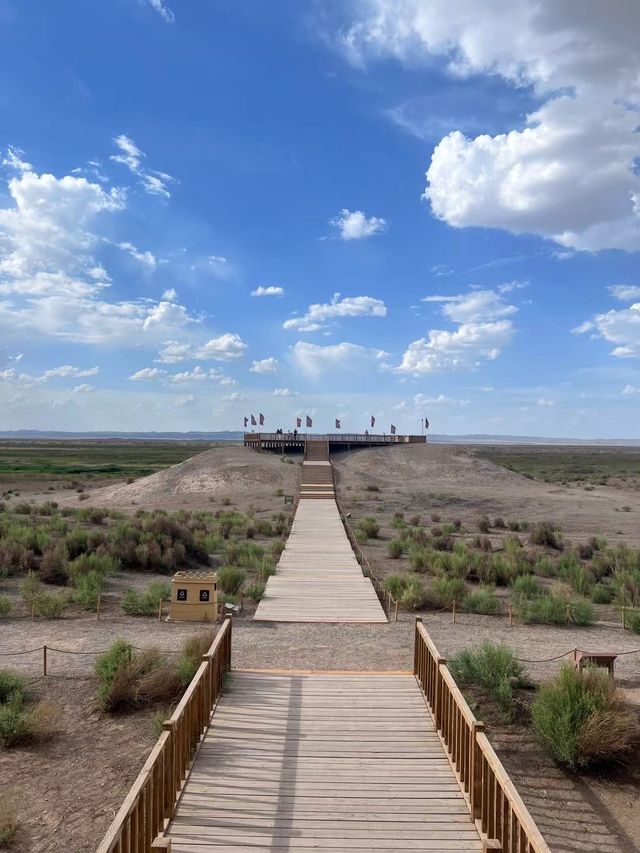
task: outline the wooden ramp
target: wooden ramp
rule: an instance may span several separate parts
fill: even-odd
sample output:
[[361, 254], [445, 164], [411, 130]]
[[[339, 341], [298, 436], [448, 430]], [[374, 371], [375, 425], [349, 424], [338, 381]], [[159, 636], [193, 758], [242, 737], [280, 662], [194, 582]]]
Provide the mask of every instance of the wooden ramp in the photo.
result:
[[310, 850], [352, 851], [481, 851], [482, 843], [413, 674], [317, 674], [234, 672], [217, 708], [179, 800], [177, 811], [168, 831], [172, 853], [237, 853], [261, 850], [306, 853]]
[[268, 579], [264, 595], [253, 618], [260, 621], [355, 623], [387, 623], [387, 618], [370, 580], [364, 576], [345, 533], [335, 500], [324, 500], [316, 498], [300, 499], [286, 547], [280, 557], [275, 575]]

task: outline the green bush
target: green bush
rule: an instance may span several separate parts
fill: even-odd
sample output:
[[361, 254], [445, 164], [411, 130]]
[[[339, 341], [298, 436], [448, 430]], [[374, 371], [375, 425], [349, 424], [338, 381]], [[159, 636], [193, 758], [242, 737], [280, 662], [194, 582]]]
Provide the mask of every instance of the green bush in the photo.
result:
[[454, 678], [463, 687], [473, 686], [482, 689], [496, 702], [504, 713], [510, 718], [514, 716], [517, 708], [516, 689], [526, 685], [523, 667], [515, 658], [514, 652], [507, 646], [486, 641], [479, 648], [463, 650], [450, 660], [449, 666]]
[[231, 595], [238, 595], [246, 578], [246, 573], [241, 569], [234, 566], [228, 566], [221, 568], [218, 572], [218, 585], [222, 592]]
[[501, 609], [501, 605], [500, 601], [495, 594], [493, 588], [489, 587], [482, 587], [469, 593], [463, 599], [463, 608], [474, 613], [494, 615], [500, 613]]
[[73, 600], [86, 610], [92, 611], [96, 610], [99, 596], [105, 589], [105, 580], [103, 575], [95, 571], [91, 571], [86, 575], [79, 577], [76, 582], [73, 594]]
[[625, 709], [620, 701], [613, 681], [605, 670], [592, 668], [579, 672], [569, 664], [564, 664], [559, 674], [551, 684], [541, 687], [532, 709], [532, 718], [534, 729], [541, 741], [555, 761], [572, 769], [578, 769], [603, 762], [621, 760], [634, 752], [640, 739], [640, 727], [636, 715]]
[[361, 531], [366, 534], [368, 538], [377, 538], [380, 528], [379, 523], [373, 517], [367, 516], [360, 521], [358, 526]]
[[184, 686], [188, 685], [192, 680], [203, 661], [203, 657], [207, 652], [211, 646], [215, 638], [215, 632], [211, 630], [207, 630], [189, 637], [183, 643], [180, 656], [177, 663], [178, 672], [180, 679]]
[[593, 606], [590, 601], [572, 601], [570, 604], [570, 616], [573, 623], [579, 626], [589, 626], [595, 623], [595, 616]]
[[152, 616], [157, 614], [162, 600], [170, 599], [171, 595], [171, 585], [167, 582], [155, 581], [150, 583], [142, 593], [132, 589], [128, 589], [122, 599], [122, 608], [127, 615], [140, 616]]
[[73, 583], [77, 585], [77, 580], [87, 574], [94, 573], [107, 577], [116, 573], [120, 566], [119, 559], [108, 554], [92, 553], [79, 556], [68, 564], [68, 573]]
[[257, 603], [261, 600], [264, 594], [266, 586], [265, 583], [260, 582], [256, 582], [251, 584], [246, 588], [245, 593], [250, 599]]
[[35, 615], [52, 619], [59, 618], [68, 605], [69, 601], [67, 595], [55, 595], [43, 593], [35, 599]]
[[530, 531], [529, 538], [531, 544], [547, 547], [556, 550], [563, 550], [563, 545], [562, 536], [557, 526], [551, 522], [540, 522]]
[[409, 579], [400, 596], [400, 603], [409, 610], [416, 610], [422, 607], [425, 602], [425, 591], [419, 579], [415, 578]]
[[12, 603], [8, 596], [0, 594], [0, 619], [8, 616], [11, 611], [12, 607]]
[[96, 658], [95, 671], [100, 683], [98, 691], [98, 697], [102, 706], [107, 708], [109, 694], [114, 681], [119, 671], [124, 667], [129, 665], [133, 659], [134, 653], [132, 645], [124, 640], [120, 639], [113, 642], [110, 648]]
[[4, 704], [17, 697], [20, 701], [24, 698], [26, 687], [25, 679], [19, 674], [6, 670], [0, 670], [0, 704]]
[[633, 633], [640, 634], [640, 611], [633, 610], [625, 612], [625, 627], [632, 631]]
[[35, 608], [36, 599], [43, 594], [43, 586], [39, 576], [32, 572], [29, 572], [21, 584], [20, 589], [21, 596], [27, 607], [31, 610]]
[[543, 589], [536, 579], [531, 575], [521, 575], [512, 580], [512, 590], [514, 599], [525, 598], [525, 599], [537, 597], [543, 594]]
[[530, 599], [523, 599], [515, 602], [515, 612], [518, 618], [528, 624], [543, 624], [563, 626], [567, 625], [567, 599], [554, 594], [549, 595], [543, 595]]
[[597, 583], [593, 588], [591, 594], [591, 599], [594, 604], [608, 604], [612, 602], [614, 597], [614, 591], [613, 587], [602, 583]]
[[454, 600], [458, 604], [465, 598], [468, 593], [468, 586], [462, 579], [442, 577], [435, 580], [430, 590], [430, 596], [435, 606], [443, 608], [451, 605]]
[[383, 585], [385, 592], [390, 593], [395, 599], [399, 600], [403, 593], [409, 583], [409, 577], [398, 575], [390, 575], [385, 580]]
[[28, 722], [21, 699], [12, 699], [0, 705], [0, 744], [4, 747], [9, 747], [17, 744], [26, 739], [28, 735]]
[[393, 559], [397, 559], [401, 557], [404, 551], [404, 545], [401, 539], [394, 539], [388, 542], [387, 549], [388, 555]]

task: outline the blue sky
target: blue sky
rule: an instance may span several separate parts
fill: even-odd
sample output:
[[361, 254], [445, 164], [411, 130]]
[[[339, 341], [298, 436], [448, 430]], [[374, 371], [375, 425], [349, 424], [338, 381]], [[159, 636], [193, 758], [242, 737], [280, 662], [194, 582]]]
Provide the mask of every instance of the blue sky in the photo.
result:
[[640, 432], [640, 87], [635, 40], [640, 18], [638, 4], [594, 2], [579, 14], [570, 0], [491, 0], [479, 17], [474, 0], [346, 0], [342, 2], [231, 0], [108, 0], [102, 3], [0, 0], [0, 429], [212, 430], [241, 428], [243, 416], [263, 411], [269, 428], [288, 427], [307, 412], [319, 429], [330, 429], [338, 416], [346, 430], [363, 430], [374, 413], [381, 428], [415, 433], [426, 414], [434, 432], [637, 438]]

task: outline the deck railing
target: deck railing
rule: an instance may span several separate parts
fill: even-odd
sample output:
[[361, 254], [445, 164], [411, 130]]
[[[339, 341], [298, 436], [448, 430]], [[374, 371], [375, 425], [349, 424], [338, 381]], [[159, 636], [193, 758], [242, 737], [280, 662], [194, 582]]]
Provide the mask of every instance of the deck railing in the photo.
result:
[[208, 726], [214, 709], [222, 690], [226, 672], [231, 668], [231, 618], [227, 617], [170, 719], [163, 724], [164, 729], [119, 811], [98, 848], [96, 853], [149, 853], [153, 850], [165, 849], [166, 845], [156, 837], [164, 831], [166, 821], [173, 817], [177, 796], [186, 777], [196, 748]]
[[435, 723], [466, 797], [472, 817], [490, 848], [508, 853], [550, 853], [547, 845], [484, 732], [484, 725], [476, 719], [459, 689], [452, 675], [419, 618], [415, 622], [414, 672], [425, 696]]

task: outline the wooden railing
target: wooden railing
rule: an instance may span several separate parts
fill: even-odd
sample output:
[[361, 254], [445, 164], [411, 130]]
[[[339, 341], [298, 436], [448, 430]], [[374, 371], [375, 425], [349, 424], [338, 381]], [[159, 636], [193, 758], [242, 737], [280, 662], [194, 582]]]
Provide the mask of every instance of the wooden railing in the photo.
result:
[[447, 666], [420, 620], [416, 618], [414, 656], [414, 672], [424, 694], [434, 720], [466, 798], [471, 814], [489, 849], [498, 850], [504, 853], [550, 853], [547, 845], [484, 732], [484, 725], [475, 718]]
[[158, 838], [164, 830], [167, 821], [173, 817], [176, 800], [190, 767], [194, 752], [210, 722], [211, 716], [223, 688], [224, 679], [231, 662], [231, 618], [227, 617], [170, 719], [163, 724], [163, 731], [105, 836], [96, 853], [149, 853], [153, 850], [169, 849], [164, 839]]

